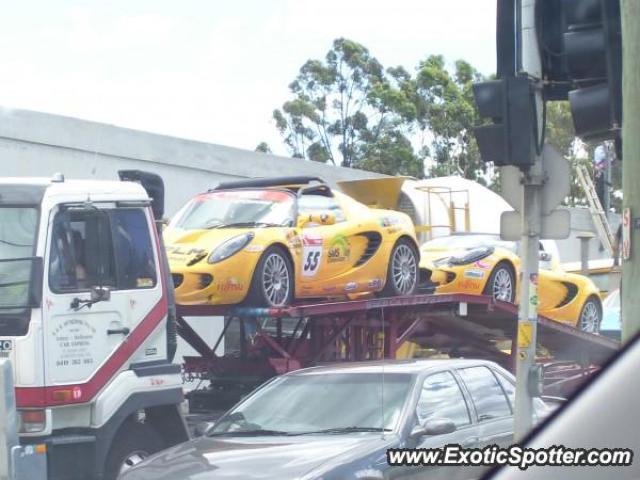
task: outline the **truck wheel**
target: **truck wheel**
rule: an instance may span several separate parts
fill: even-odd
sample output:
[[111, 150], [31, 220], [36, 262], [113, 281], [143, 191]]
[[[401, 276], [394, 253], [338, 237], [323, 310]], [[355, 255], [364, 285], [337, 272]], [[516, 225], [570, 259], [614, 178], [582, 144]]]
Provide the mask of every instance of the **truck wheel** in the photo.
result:
[[489, 295], [495, 300], [513, 303], [515, 299], [515, 280], [514, 275], [510, 267], [506, 263], [502, 262], [495, 267], [490, 276], [485, 287], [484, 294]]
[[153, 428], [147, 425], [135, 422], [124, 426], [114, 439], [106, 461], [104, 480], [115, 480], [124, 472], [141, 462], [152, 454], [161, 450], [164, 448], [163, 442]]
[[289, 258], [282, 248], [276, 246], [272, 246], [267, 249], [261, 257], [256, 267], [246, 302], [249, 305], [259, 307], [283, 307], [291, 304], [294, 298], [294, 281], [292, 264]]
[[590, 297], [582, 307], [578, 323], [578, 328], [584, 332], [593, 333], [599, 333], [600, 323], [602, 319], [602, 308], [599, 301], [593, 297]]
[[414, 246], [410, 241], [401, 238], [396, 243], [391, 253], [387, 270], [387, 276], [384, 289], [381, 292], [381, 296], [397, 296], [410, 295], [415, 292], [418, 282], [418, 255]]

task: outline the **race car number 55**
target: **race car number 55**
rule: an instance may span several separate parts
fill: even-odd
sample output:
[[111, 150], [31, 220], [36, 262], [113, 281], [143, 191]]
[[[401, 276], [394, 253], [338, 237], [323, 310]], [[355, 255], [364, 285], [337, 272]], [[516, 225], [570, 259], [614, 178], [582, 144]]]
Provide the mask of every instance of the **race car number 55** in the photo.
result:
[[316, 275], [319, 269], [322, 257], [322, 238], [305, 236], [303, 239], [303, 276], [311, 277]]

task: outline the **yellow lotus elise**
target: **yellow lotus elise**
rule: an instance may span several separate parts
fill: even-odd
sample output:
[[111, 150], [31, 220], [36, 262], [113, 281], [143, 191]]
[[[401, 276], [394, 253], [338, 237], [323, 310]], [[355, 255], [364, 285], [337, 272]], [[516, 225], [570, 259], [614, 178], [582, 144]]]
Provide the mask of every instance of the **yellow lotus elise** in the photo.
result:
[[[490, 295], [497, 300], [516, 303], [520, 276], [520, 262], [517, 243], [500, 240], [499, 236], [487, 234], [458, 234], [437, 238], [423, 244], [421, 250], [420, 273], [423, 285], [430, 284], [435, 287], [435, 294], [453, 293], [480, 294]], [[557, 260], [541, 246], [537, 293], [539, 315], [577, 327], [584, 331], [597, 333], [602, 317], [602, 307], [598, 289], [588, 277], [564, 272], [560, 267]]]
[[243, 304], [266, 307], [281, 307], [292, 303], [295, 299], [314, 298], [339, 298], [356, 294], [377, 293], [388, 296], [413, 294], [417, 286], [419, 254], [414, 227], [409, 217], [399, 212], [372, 209], [339, 192], [334, 191], [320, 179], [313, 177], [268, 178], [224, 183], [190, 200], [175, 216], [165, 230], [164, 237], [175, 287], [177, 304]]

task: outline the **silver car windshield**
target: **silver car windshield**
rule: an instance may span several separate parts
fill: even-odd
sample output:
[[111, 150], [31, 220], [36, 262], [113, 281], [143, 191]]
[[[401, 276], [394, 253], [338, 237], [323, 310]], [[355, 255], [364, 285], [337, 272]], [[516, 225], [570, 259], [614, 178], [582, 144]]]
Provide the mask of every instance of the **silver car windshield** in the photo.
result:
[[[291, 375], [278, 378], [259, 390], [220, 419], [211, 433], [218, 434], [248, 431], [275, 431], [298, 434], [336, 430], [354, 431], [361, 430], [392, 430], [396, 428], [413, 382], [412, 375], [395, 373], [384, 375], [384, 395], [382, 395], [383, 375], [376, 373], [319, 373], [317, 374]], [[384, 421], [381, 415], [384, 408]]]

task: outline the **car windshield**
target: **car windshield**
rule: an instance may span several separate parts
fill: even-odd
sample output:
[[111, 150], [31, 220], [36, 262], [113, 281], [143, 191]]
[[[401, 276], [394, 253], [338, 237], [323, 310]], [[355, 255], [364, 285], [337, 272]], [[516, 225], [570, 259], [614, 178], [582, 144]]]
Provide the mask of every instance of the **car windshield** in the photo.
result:
[[[413, 382], [412, 376], [407, 374], [384, 374], [372, 373], [308, 373], [301, 375], [291, 375], [280, 377], [259, 390], [219, 420], [210, 434], [227, 434], [247, 432], [274, 431], [292, 434], [301, 434], [326, 431], [335, 432], [392, 430], [396, 428], [404, 405]], [[384, 421], [380, 416], [384, 407]], [[384, 395], [382, 387], [384, 382]]]
[[24, 309], [11, 307], [26, 307], [28, 303], [29, 279], [30, 279], [34, 249], [34, 245], [38, 216], [38, 210], [34, 207], [0, 207], [0, 314], [5, 315], [14, 314]]
[[187, 230], [217, 228], [228, 226], [281, 226], [292, 225], [295, 200], [293, 195], [284, 191], [262, 190], [239, 190], [237, 191], [227, 191], [211, 192], [197, 196], [176, 216], [172, 226]]
[[501, 241], [498, 235], [453, 235], [451, 236], [439, 237], [428, 241], [422, 245], [424, 250], [461, 249], [469, 249], [484, 246], [500, 246], [514, 251], [518, 250], [515, 242]]

